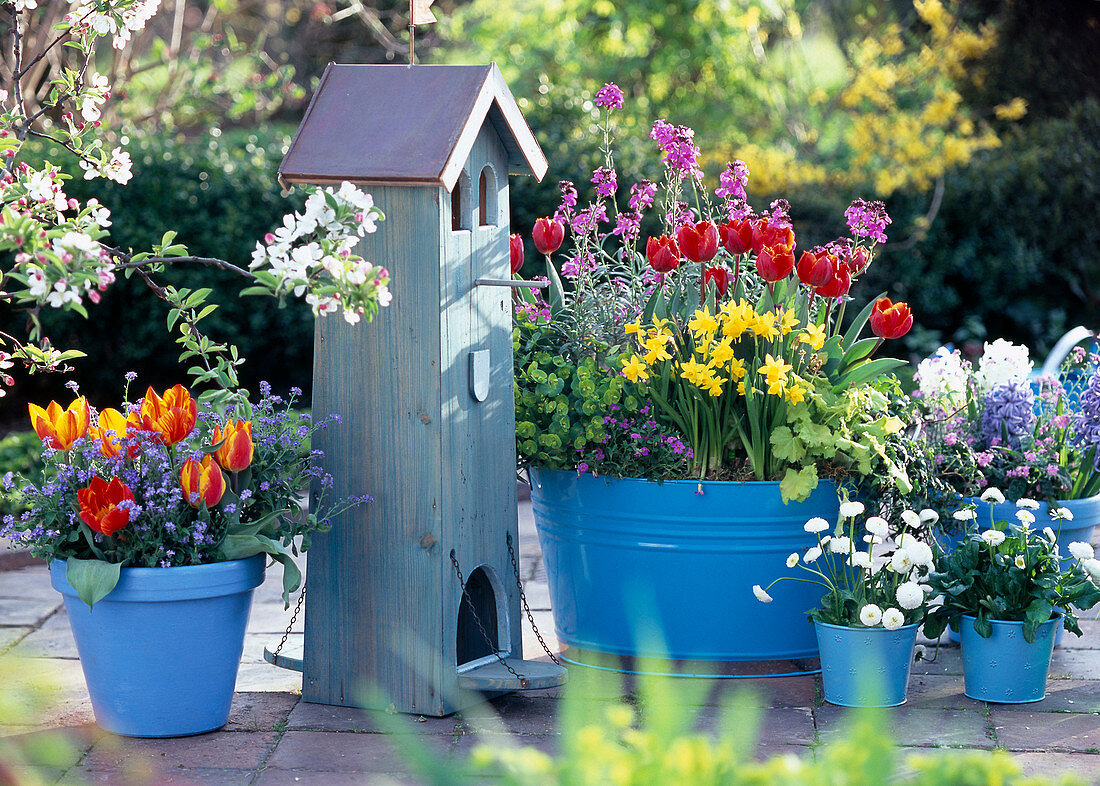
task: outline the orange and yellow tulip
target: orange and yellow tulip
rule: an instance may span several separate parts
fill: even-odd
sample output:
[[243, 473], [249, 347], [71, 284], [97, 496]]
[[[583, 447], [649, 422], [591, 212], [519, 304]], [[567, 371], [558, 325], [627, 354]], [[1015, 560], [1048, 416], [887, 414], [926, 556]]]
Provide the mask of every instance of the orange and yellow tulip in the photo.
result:
[[127, 450], [128, 454], [132, 457], [136, 454], [138, 447], [132, 432], [140, 429], [140, 423], [136, 414], [132, 414], [128, 417], [123, 416], [121, 412], [112, 408], [106, 408], [99, 413], [97, 425], [90, 428], [92, 438], [100, 441], [100, 448], [102, 456], [110, 458], [118, 456], [125, 441], [130, 440], [130, 444]]
[[254, 449], [251, 434], [252, 426], [251, 421], [228, 420], [223, 428], [215, 424], [212, 443], [223, 442], [213, 455], [220, 466], [227, 471], [238, 472], [248, 467], [253, 459]]
[[78, 491], [78, 500], [81, 518], [91, 529], [109, 537], [129, 523], [129, 512], [125, 507], [121, 507], [122, 502], [135, 500], [131, 489], [117, 478], [113, 478], [109, 483], [100, 477], [96, 476], [91, 479], [89, 486]]
[[44, 409], [34, 404], [29, 404], [29, 409], [31, 424], [40, 439], [49, 439], [49, 446], [56, 450], [69, 450], [76, 441], [86, 435], [90, 425], [90, 412], [86, 398], [78, 397], [64, 411], [54, 400]]
[[140, 411], [141, 429], [159, 434], [165, 445], [172, 445], [187, 437], [194, 428], [197, 416], [197, 406], [187, 390], [181, 385], [177, 384], [160, 396], [149, 386], [142, 403]]
[[226, 491], [226, 484], [224, 476], [221, 470], [213, 460], [211, 455], [205, 455], [201, 462], [190, 459], [183, 464], [180, 471], [180, 482], [187, 501], [192, 507], [198, 509], [204, 504], [209, 508], [216, 506]]

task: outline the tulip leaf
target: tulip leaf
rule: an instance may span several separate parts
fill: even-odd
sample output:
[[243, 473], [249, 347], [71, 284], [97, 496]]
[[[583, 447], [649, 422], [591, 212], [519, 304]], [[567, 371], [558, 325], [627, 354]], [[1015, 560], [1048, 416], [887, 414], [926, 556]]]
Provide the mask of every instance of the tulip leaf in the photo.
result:
[[856, 342], [850, 346], [843, 356], [842, 368], [849, 369], [857, 363], [868, 357], [880, 342], [877, 338], [868, 338]]
[[887, 292], [881, 292], [878, 296], [870, 300], [854, 319], [844, 337], [843, 346], [847, 348], [853, 345], [865, 326], [873, 310], [875, 304], [880, 298], [885, 296]]
[[76, 590], [78, 595], [90, 608], [113, 591], [120, 578], [121, 563], [112, 563], [101, 560], [88, 560], [71, 557], [67, 560], [66, 577], [69, 584]]
[[859, 385], [874, 379], [894, 369], [905, 365], [904, 361], [892, 358], [882, 358], [863, 363], [843, 373], [833, 386], [833, 390], [839, 392], [849, 387]]

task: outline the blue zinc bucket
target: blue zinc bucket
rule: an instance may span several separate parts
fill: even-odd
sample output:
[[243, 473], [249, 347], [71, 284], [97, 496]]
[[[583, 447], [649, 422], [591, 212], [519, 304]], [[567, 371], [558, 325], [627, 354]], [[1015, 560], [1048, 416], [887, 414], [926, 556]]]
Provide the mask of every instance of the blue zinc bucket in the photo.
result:
[[904, 626], [892, 631], [881, 627], [869, 628], [839, 626], [815, 621], [817, 639], [819, 644], [825, 700], [831, 704], [848, 707], [882, 707], [897, 706], [905, 702], [919, 623]]
[[770, 590], [775, 602], [761, 604], [751, 590], [789, 572], [784, 563], [790, 552], [801, 552], [815, 541], [802, 527], [814, 515], [835, 523], [839, 512], [837, 488], [823, 480], [807, 500], [783, 505], [777, 483], [670, 481], [659, 483], [638, 479], [606, 479], [570, 472], [533, 470], [531, 493], [536, 524], [545, 561], [557, 636], [562, 644], [586, 653], [680, 661], [766, 661], [816, 657], [817, 641], [806, 613], [819, 604], [822, 588], [802, 582], [780, 582]]
[[227, 723], [243, 646], [253, 591], [264, 580], [265, 558], [262, 554], [246, 559], [193, 566], [162, 568], [123, 568], [117, 588], [90, 609], [66, 580], [66, 561], [54, 560], [50, 566], [52, 586], [63, 594], [97, 724], [109, 732], [136, 737], [170, 737], [192, 735], [215, 730]]
[[992, 620], [993, 634], [989, 639], [981, 637], [974, 629], [975, 617], [963, 615], [960, 624], [961, 654], [964, 676], [964, 694], [976, 700], [998, 703], [1027, 703], [1041, 701], [1045, 696], [1045, 689], [1054, 646], [1055, 631], [1063, 625], [1061, 615], [1039, 625], [1034, 643], [1027, 643], [1023, 637], [1022, 622]]

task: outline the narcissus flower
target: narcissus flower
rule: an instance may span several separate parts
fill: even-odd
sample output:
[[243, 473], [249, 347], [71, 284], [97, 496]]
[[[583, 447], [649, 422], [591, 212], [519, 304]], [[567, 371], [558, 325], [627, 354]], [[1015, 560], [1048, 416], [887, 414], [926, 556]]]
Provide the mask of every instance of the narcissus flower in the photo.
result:
[[772, 283], [782, 280], [789, 276], [795, 266], [795, 259], [791, 248], [781, 245], [767, 247], [758, 252], [756, 260], [756, 269], [760, 276], [767, 282]]
[[231, 472], [237, 472], [249, 467], [254, 454], [254, 448], [251, 435], [252, 425], [251, 421], [228, 420], [223, 428], [215, 424], [213, 435], [212, 444], [223, 443], [214, 453], [215, 459], [222, 468]]
[[75, 442], [87, 433], [90, 423], [90, 412], [86, 398], [80, 397], [72, 402], [67, 409], [63, 409], [54, 400], [44, 409], [32, 403], [28, 405], [32, 427], [41, 440], [49, 440], [49, 446], [56, 450], [69, 450]]
[[513, 275], [517, 274], [522, 269], [524, 262], [524, 249], [522, 237], [518, 234], [511, 234], [509, 240], [510, 262], [510, 270]]
[[647, 242], [646, 249], [646, 254], [649, 265], [656, 271], [660, 273], [668, 273], [675, 269], [680, 263], [680, 251], [675, 241], [665, 234], [658, 238], [650, 237]]
[[140, 411], [141, 429], [158, 433], [165, 444], [172, 445], [187, 437], [194, 428], [197, 415], [197, 406], [187, 390], [181, 385], [177, 384], [160, 396], [149, 386], [142, 403]]
[[541, 253], [547, 255], [552, 254], [560, 248], [564, 238], [564, 226], [558, 221], [552, 218], [545, 217], [537, 220], [534, 225], [532, 232], [532, 239], [537, 250]]
[[913, 325], [913, 317], [907, 304], [903, 302], [894, 303], [887, 297], [881, 297], [875, 303], [869, 319], [871, 328], [874, 334], [884, 339], [896, 339], [905, 335]]
[[719, 235], [717, 227], [709, 221], [704, 221], [693, 224], [685, 224], [678, 229], [676, 238], [680, 249], [684, 256], [696, 263], [705, 263], [713, 259], [717, 252], [719, 243]]
[[90, 482], [88, 487], [78, 490], [77, 494], [80, 511], [80, 518], [93, 530], [107, 536], [111, 536], [129, 523], [129, 509], [121, 503], [134, 501], [132, 490], [117, 478], [113, 478], [109, 483], [96, 475]]
[[180, 471], [180, 482], [186, 498], [191, 507], [199, 509], [204, 503], [208, 509], [216, 506], [223, 496], [226, 489], [225, 479], [221, 470], [210, 455], [205, 455], [201, 462], [190, 459], [183, 464]]

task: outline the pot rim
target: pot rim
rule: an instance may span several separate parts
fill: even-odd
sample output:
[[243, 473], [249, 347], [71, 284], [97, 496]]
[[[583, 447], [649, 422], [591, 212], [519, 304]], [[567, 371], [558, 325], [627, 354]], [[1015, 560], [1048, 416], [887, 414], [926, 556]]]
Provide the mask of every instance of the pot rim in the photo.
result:
[[[578, 473], [573, 470], [554, 470], [535, 467], [528, 467], [528, 472], [573, 476], [579, 479], [587, 478], [593, 481], [653, 484], [659, 486], [669, 485], [682, 486], [715, 486], [725, 488], [730, 488], [734, 486], [750, 486], [757, 487], [770, 486], [779, 487], [781, 481], [762, 481], [756, 480], [734, 481], [686, 479], [672, 480], [655, 480], [646, 478], [628, 477], [623, 478], [612, 476], [595, 476], [588, 473]], [[835, 480], [828, 478], [819, 478], [818, 487], [825, 484], [840, 488]], [[534, 479], [530, 485], [535, 486]]]
[[[1021, 620], [1004, 620], [988, 619], [987, 621], [995, 625], [1002, 625], [1021, 626], [1026, 623]], [[1054, 611], [1051, 618], [1039, 624], [1043, 625], [1060, 620], [1064, 617], [1064, 612], [1058, 611]], [[974, 621], [978, 618], [974, 615], [964, 614], [960, 614], [961, 618], [967, 620]]]
[[874, 633], [878, 632], [887, 633], [896, 633], [918, 628], [924, 621], [910, 623], [893, 630], [889, 630], [881, 626], [871, 627], [859, 627], [839, 625], [821, 622], [815, 619], [813, 621], [815, 626], [832, 629], [852, 631], [863, 633]]
[[[251, 590], [263, 583], [266, 567], [266, 554], [260, 553], [250, 557], [188, 566], [158, 567], [122, 567], [117, 586], [99, 602], [154, 602], [195, 599], [234, 594]], [[80, 601], [75, 589], [66, 581], [67, 560], [56, 559], [49, 562], [52, 587], [66, 597]]]

